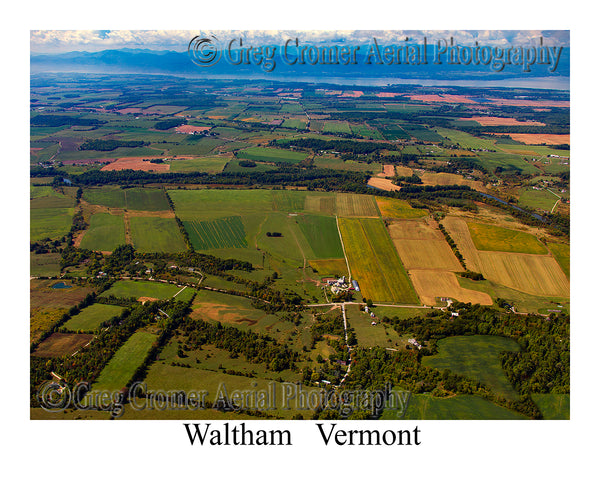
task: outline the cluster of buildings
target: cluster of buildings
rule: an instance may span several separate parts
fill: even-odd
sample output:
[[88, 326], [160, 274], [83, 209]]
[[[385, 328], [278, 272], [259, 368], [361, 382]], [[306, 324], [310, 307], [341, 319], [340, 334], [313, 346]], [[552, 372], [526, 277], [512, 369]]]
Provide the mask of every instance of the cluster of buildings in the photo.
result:
[[337, 294], [341, 292], [350, 291], [360, 291], [358, 283], [356, 280], [352, 280], [351, 283], [348, 282], [345, 276], [338, 278], [326, 278], [322, 280], [329, 285], [333, 294]]

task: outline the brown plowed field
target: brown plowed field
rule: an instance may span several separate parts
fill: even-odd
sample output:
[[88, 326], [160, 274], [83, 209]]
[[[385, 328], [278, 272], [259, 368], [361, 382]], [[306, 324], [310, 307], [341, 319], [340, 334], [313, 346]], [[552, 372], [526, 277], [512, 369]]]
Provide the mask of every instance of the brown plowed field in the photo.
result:
[[86, 344], [94, 337], [90, 334], [55, 333], [54, 333], [41, 343], [32, 355], [32, 356], [43, 357], [57, 357], [73, 353]]

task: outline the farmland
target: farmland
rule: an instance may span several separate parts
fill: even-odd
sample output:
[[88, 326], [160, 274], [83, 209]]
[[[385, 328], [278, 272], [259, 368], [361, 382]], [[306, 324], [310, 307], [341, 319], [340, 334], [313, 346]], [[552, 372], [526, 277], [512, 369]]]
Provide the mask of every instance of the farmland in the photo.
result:
[[247, 243], [243, 224], [240, 217], [236, 216], [208, 221], [183, 221], [184, 225], [190, 237], [190, 240], [195, 249], [202, 250], [225, 248], [242, 248], [247, 247]]
[[[211, 402], [222, 384], [231, 390], [282, 389], [285, 381], [309, 390], [323, 387], [334, 392], [390, 386], [413, 390], [404, 419], [488, 419], [569, 418], [568, 350], [570, 298], [570, 146], [520, 144], [509, 128], [526, 140], [569, 140], [568, 92], [537, 89], [403, 85], [338, 86], [257, 78], [251, 82], [187, 76], [127, 74], [31, 75], [30, 136], [30, 357], [32, 418], [105, 418], [101, 412], [44, 413], [35, 394], [41, 383], [62, 376], [67, 383], [88, 378], [95, 392], [104, 389], [121, 390], [135, 376], [151, 389], [207, 391]], [[345, 418], [340, 412], [289, 409], [221, 411], [211, 407], [197, 412], [135, 411], [129, 403], [122, 418], [199, 419], [291, 418], [298, 413], [316, 420]], [[381, 418], [396, 419], [396, 412], [385, 411]], [[502, 369], [501, 352], [521, 353], [505, 357]], [[547, 371], [559, 372], [548, 382]]]
[[101, 323], [119, 315], [122, 311], [122, 307], [111, 305], [107, 305], [96, 303], [87, 307], [75, 316], [70, 318], [68, 322], [64, 326], [67, 330], [76, 332], [81, 331], [93, 331], [99, 327]]
[[157, 337], [153, 334], [144, 331], [140, 331], [133, 334], [121, 347], [114, 355], [106, 366], [102, 371], [96, 382], [92, 385], [92, 391], [116, 391], [126, 386], [138, 367], [143, 361]]
[[363, 296], [379, 302], [418, 303], [416, 295], [408, 277], [389, 238], [386, 233], [383, 223], [377, 219], [353, 219], [339, 218], [339, 225], [347, 258], [349, 262], [352, 275], [359, 283]]
[[387, 420], [401, 419], [412, 420], [517, 420], [527, 418], [519, 414], [499, 406], [483, 398], [471, 395], [461, 395], [448, 398], [439, 398], [426, 394], [411, 394], [406, 412], [391, 409], [385, 410], [381, 418]]
[[516, 398], [516, 393], [503, 372], [499, 357], [500, 353], [508, 351], [513, 352], [519, 351], [519, 346], [512, 340], [504, 337], [475, 335], [473, 336], [460, 336], [443, 339], [438, 342], [438, 354], [427, 358], [423, 361], [427, 365], [440, 370], [448, 369], [477, 380], [489, 386], [496, 392], [508, 398]]
[[81, 243], [81, 247], [101, 251], [111, 251], [119, 245], [125, 244], [125, 228], [124, 221], [122, 216], [114, 215], [107, 213], [97, 213], [91, 216], [89, 229], [85, 233]]
[[533, 236], [524, 232], [513, 230], [491, 225], [469, 222], [468, 227], [475, 246], [478, 250], [536, 254], [547, 254], [547, 248]]
[[186, 246], [174, 218], [146, 217], [131, 216], [129, 220], [133, 245], [136, 249], [142, 252], [180, 252], [186, 250]]
[[111, 288], [100, 295], [102, 297], [114, 296], [120, 298], [132, 298], [163, 299], [167, 299], [172, 297], [181, 291], [177, 298], [182, 301], [189, 300], [194, 292], [192, 288], [186, 288], [182, 292], [182, 288], [175, 285], [157, 282], [143, 281], [135, 281], [119, 280], [113, 284]]

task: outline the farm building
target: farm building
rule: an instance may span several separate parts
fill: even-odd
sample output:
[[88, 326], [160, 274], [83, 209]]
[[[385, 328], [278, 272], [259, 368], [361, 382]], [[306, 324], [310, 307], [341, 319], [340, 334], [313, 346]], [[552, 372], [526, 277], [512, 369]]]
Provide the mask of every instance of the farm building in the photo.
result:
[[359, 292], [360, 290], [358, 283], [356, 280], [352, 280], [352, 284], [355, 290], [355, 291]]
[[422, 347], [416, 339], [412, 338], [410, 339], [408, 339], [408, 343], [418, 348], [419, 349], [423, 348]]

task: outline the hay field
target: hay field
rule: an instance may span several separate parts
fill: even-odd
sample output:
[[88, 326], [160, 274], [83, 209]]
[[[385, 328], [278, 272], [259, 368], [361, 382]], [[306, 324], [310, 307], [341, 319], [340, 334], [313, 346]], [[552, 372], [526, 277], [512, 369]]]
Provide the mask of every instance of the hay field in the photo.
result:
[[397, 191], [401, 189], [401, 186], [395, 185], [391, 179], [379, 177], [371, 177], [368, 182], [369, 186], [382, 190], [389, 191]]
[[408, 269], [429, 269], [453, 271], [462, 271], [462, 267], [441, 233], [438, 229], [426, 221], [418, 220], [406, 220], [392, 223], [388, 226], [390, 235], [404, 265]]
[[570, 289], [568, 280], [560, 266], [552, 256], [536, 255], [502, 252], [490, 252], [480, 251], [479, 256], [482, 268], [481, 272], [485, 278], [517, 290], [536, 295], [568, 297]]
[[442, 222], [443, 225], [456, 244], [459, 250], [463, 256], [468, 270], [479, 272], [481, 271], [478, 252], [472, 239], [466, 222], [462, 218], [447, 216]]
[[405, 200], [381, 197], [376, 197], [376, 202], [383, 218], [408, 219], [419, 218], [428, 215], [428, 210], [424, 209], [418, 209], [414, 208]]
[[449, 271], [429, 270], [420, 270], [414, 269], [409, 271], [409, 275], [414, 287], [424, 304], [433, 305], [437, 303], [436, 297], [450, 297], [462, 302], [478, 303], [482, 305], [492, 305], [493, 301], [489, 295], [485, 293], [462, 288], [459, 284], [455, 274]]
[[347, 217], [351, 216], [368, 217], [375, 217], [379, 216], [379, 212], [373, 196], [365, 195], [342, 193], [338, 193], [336, 196], [336, 209], [339, 216]]
[[478, 191], [486, 191], [484, 186], [481, 181], [466, 179], [460, 175], [449, 173], [436, 173], [426, 172], [420, 177], [424, 185], [466, 185]]

